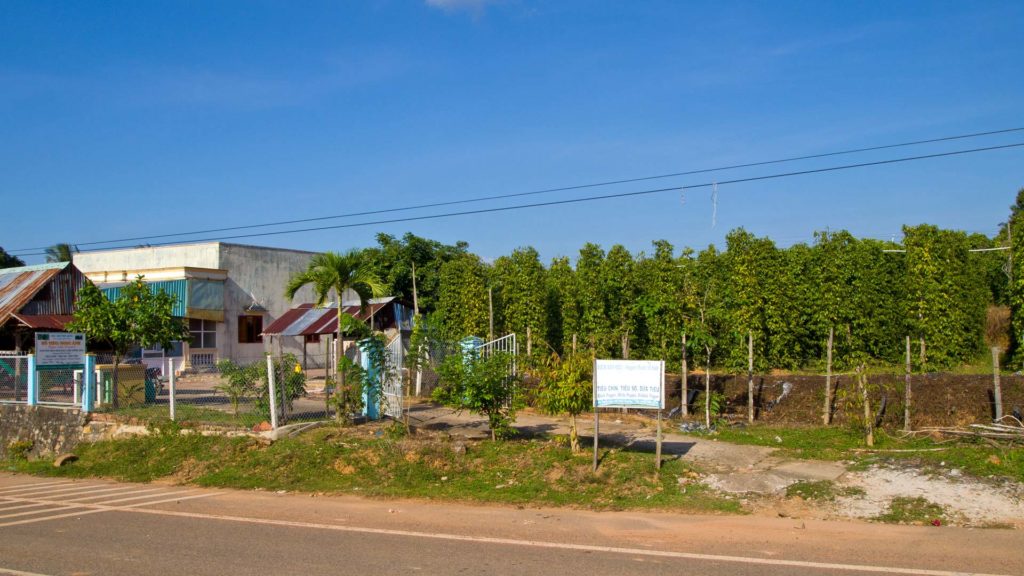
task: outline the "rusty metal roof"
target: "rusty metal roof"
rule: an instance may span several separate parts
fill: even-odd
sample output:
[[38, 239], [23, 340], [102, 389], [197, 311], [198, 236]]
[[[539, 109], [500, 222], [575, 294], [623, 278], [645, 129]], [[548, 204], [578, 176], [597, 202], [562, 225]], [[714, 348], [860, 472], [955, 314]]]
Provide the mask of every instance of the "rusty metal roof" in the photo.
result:
[[31, 315], [14, 313], [10, 316], [26, 327], [35, 330], [47, 330], [64, 331], [66, 325], [75, 318], [71, 315]]
[[48, 264], [13, 268], [0, 269], [0, 325], [5, 324], [12, 314], [21, 310], [25, 305], [29, 303], [42, 288], [48, 285], [50, 281], [71, 264], [70, 262]]
[[[337, 332], [337, 307], [334, 303], [323, 307], [315, 307], [311, 304], [303, 304], [285, 312], [282, 316], [264, 328], [263, 335], [274, 336], [299, 336], [320, 334], [321, 335], [331, 334]], [[394, 301], [394, 297], [372, 299], [362, 311], [358, 305], [346, 305], [342, 307], [342, 311], [351, 315], [358, 320], [365, 321], [389, 304]]]

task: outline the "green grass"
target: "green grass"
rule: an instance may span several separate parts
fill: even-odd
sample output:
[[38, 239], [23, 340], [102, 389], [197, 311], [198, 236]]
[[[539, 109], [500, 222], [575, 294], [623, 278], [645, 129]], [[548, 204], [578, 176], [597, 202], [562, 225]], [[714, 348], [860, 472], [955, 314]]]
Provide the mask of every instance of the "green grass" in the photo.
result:
[[560, 443], [543, 439], [467, 442], [463, 453], [447, 437], [423, 434], [407, 437], [386, 426], [326, 427], [268, 445], [250, 437], [232, 438], [178, 434], [173, 425], [163, 434], [82, 445], [76, 450], [79, 460], [57, 469], [46, 461], [6, 461], [6, 469], [51, 476], [104, 477], [143, 483], [163, 478], [202, 486], [332, 493], [360, 494], [375, 497], [408, 497], [452, 501], [469, 501], [607, 509], [669, 509], [708, 512], [742, 512], [739, 502], [719, 496], [700, 484], [688, 480], [683, 491], [679, 480], [693, 468], [680, 460], [667, 460], [659, 473], [654, 470], [653, 454], [614, 449], [605, 451], [597, 474], [591, 471], [591, 453], [574, 454]]
[[787, 497], [799, 497], [805, 500], [820, 501], [833, 501], [838, 497], [845, 497], [863, 495], [864, 493], [863, 489], [855, 487], [837, 487], [834, 482], [827, 480], [820, 481], [803, 481], [792, 484], [786, 488], [786, 493]]
[[912, 498], [908, 497], [898, 497], [893, 499], [887, 512], [874, 519], [878, 521], [888, 523], [915, 524], [926, 524], [936, 520], [945, 521], [945, 513], [942, 507], [921, 497]]
[[[236, 416], [229, 412], [205, 407], [179, 403], [176, 407], [176, 420], [186, 425], [206, 424], [232, 426], [250, 428], [264, 419], [259, 416], [243, 410]], [[139, 406], [125, 407], [115, 410], [100, 410], [100, 412], [108, 411], [114, 413], [121, 418], [133, 418], [145, 422], [157, 422], [169, 419], [169, 409], [167, 405], [143, 405]]]
[[851, 462], [852, 468], [863, 468], [873, 464], [896, 463], [912, 463], [937, 472], [947, 471], [955, 468], [975, 477], [986, 478], [1004, 478], [1024, 483], [1024, 447], [1017, 445], [992, 445], [968, 441], [938, 443], [930, 438], [922, 437], [904, 439], [881, 430], [875, 430], [875, 446], [867, 450], [861, 431], [845, 427], [788, 427], [756, 425], [744, 428], [723, 428], [714, 434], [719, 440], [733, 443], [774, 447], [780, 449], [781, 455], [801, 459], [814, 459]]

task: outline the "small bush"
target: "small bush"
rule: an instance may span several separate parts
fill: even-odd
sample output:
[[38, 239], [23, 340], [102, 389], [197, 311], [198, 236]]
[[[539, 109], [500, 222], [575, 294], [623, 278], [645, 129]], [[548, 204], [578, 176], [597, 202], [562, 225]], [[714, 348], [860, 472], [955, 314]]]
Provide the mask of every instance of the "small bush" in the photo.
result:
[[16, 460], [27, 460], [29, 454], [34, 446], [34, 442], [31, 440], [16, 440], [8, 444], [7, 451], [10, 458]]

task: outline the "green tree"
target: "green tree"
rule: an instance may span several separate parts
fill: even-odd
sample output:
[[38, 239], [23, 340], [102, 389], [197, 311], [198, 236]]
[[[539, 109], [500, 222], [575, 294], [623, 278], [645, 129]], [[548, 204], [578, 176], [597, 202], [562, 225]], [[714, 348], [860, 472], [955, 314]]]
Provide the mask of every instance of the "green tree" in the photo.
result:
[[745, 370], [747, 365], [747, 344], [748, 334], [753, 334], [755, 363], [758, 369], [765, 369], [769, 360], [769, 335], [767, 323], [769, 287], [776, 277], [775, 247], [771, 240], [757, 238], [741, 228], [732, 231], [726, 236], [727, 250], [723, 255], [723, 261], [729, 281], [724, 292], [730, 312], [730, 328], [727, 364], [733, 370]]
[[695, 290], [695, 307], [693, 315], [687, 319], [685, 328], [688, 335], [688, 346], [698, 352], [703, 359], [705, 374], [705, 407], [706, 425], [710, 427], [713, 401], [710, 384], [710, 373], [721, 336], [725, 332], [728, 316], [726, 301], [723, 295], [723, 288], [727, 281], [726, 269], [722, 261], [722, 256], [712, 244], [698, 255], [693, 267], [693, 279]]
[[0, 269], [16, 267], [21, 267], [25, 265], [24, 261], [17, 257], [9, 254], [0, 246]]
[[[543, 339], [547, 331], [545, 313], [545, 271], [536, 250], [531, 247], [515, 249], [510, 256], [499, 257], [495, 262], [493, 268], [494, 283], [500, 290], [500, 312], [502, 333], [515, 333], [524, 339], [528, 328], [533, 339], [538, 342]], [[536, 345], [535, 350], [542, 350], [542, 346]]]
[[977, 264], [971, 262], [970, 241], [964, 232], [941, 230], [929, 224], [904, 228], [904, 245], [906, 249], [906, 285], [909, 322], [926, 344], [926, 367], [947, 367], [976, 358], [983, 350], [983, 332], [987, 298], [984, 279], [975, 274]]
[[578, 298], [575, 287], [575, 273], [567, 257], [560, 257], [552, 260], [546, 275], [546, 296], [545, 300], [546, 328], [546, 340], [553, 349], [559, 353], [568, 350], [572, 350], [572, 339], [575, 334], [578, 339], [580, 328], [579, 324], [580, 318]]
[[546, 413], [555, 415], [566, 414], [570, 417], [569, 439], [571, 448], [574, 453], [580, 452], [580, 447], [577, 423], [577, 416], [592, 407], [592, 363], [590, 357], [582, 354], [569, 354], [563, 357], [552, 352], [541, 368], [538, 395], [538, 406]]
[[139, 275], [135, 280], [123, 287], [117, 300], [111, 301], [92, 283], [86, 283], [78, 293], [73, 320], [67, 326], [67, 331], [84, 333], [90, 341], [107, 343], [113, 349], [114, 357], [113, 385], [114, 391], [114, 406], [118, 406], [118, 370], [121, 359], [135, 346], [150, 347], [159, 344], [165, 349], [170, 349], [172, 341], [188, 339], [189, 331], [184, 320], [173, 315], [176, 297], [161, 290], [152, 290]]
[[605, 257], [604, 251], [597, 244], [587, 243], [581, 249], [576, 263], [574, 292], [578, 310], [578, 328], [580, 336], [599, 357], [606, 357], [614, 348], [614, 336], [611, 331], [611, 323], [605, 308], [605, 299], [602, 267]]
[[467, 410], [487, 418], [492, 440], [507, 438], [513, 432], [511, 424], [515, 421], [515, 415], [521, 404], [520, 396], [515, 392], [519, 379], [512, 369], [515, 358], [505, 353], [498, 353], [482, 356], [472, 353], [450, 355], [443, 362], [439, 370], [440, 384], [433, 392], [433, 398], [444, 405], [460, 410]]
[[636, 342], [636, 348], [643, 348], [635, 357], [649, 357], [667, 360], [678, 360], [681, 355], [678, 343], [683, 327], [683, 322], [687, 306], [693, 300], [688, 296], [684, 263], [675, 258], [673, 246], [665, 240], [654, 241], [655, 252], [652, 258], [641, 257], [637, 260], [634, 269], [637, 294], [635, 299], [639, 324], [645, 328], [648, 343]]
[[601, 272], [601, 287], [604, 298], [604, 310], [611, 323], [607, 343], [617, 358], [628, 355], [630, 339], [639, 341], [645, 336], [640, 329], [636, 304], [639, 289], [637, 285], [634, 271], [635, 265], [632, 254], [621, 245], [614, 245], [602, 263]]
[[50, 263], [67, 262], [71, 262], [75, 253], [79, 251], [77, 247], [66, 243], [58, 243], [45, 249], [46, 258], [46, 262]]
[[488, 330], [488, 296], [487, 292], [488, 270], [477, 255], [464, 254], [442, 265], [440, 273], [441, 284], [437, 302], [444, 333], [449, 340], [457, 340], [468, 335], [486, 335]]
[[1011, 257], [1008, 267], [1007, 273], [1010, 278], [1009, 283], [1009, 304], [1011, 312], [1011, 340], [1010, 344], [1012, 361], [1016, 366], [1024, 365], [1024, 307], [1024, 187], [1016, 193], [1015, 203], [1010, 208], [1010, 214], [1007, 222], [1006, 229], [1011, 250]]
[[[343, 253], [327, 252], [313, 256], [306, 270], [291, 276], [285, 287], [285, 296], [291, 301], [304, 286], [311, 286], [315, 297], [315, 305], [322, 306], [334, 291], [338, 301], [337, 316], [337, 329], [338, 341], [342, 342], [347, 332], [357, 327], [362, 328], [362, 324], [343, 311], [342, 300], [347, 290], [355, 293], [359, 300], [360, 309], [364, 309], [367, 303], [371, 298], [383, 295], [383, 285], [369, 266], [366, 259], [361, 251], [353, 249]], [[347, 387], [346, 376], [347, 372], [339, 368], [337, 373], [339, 378], [338, 394], [344, 393]], [[339, 353], [339, 364], [344, 356]]]
[[364, 250], [363, 255], [369, 267], [381, 280], [389, 294], [400, 298], [410, 303], [414, 302], [413, 280], [415, 275], [415, 301], [421, 314], [433, 313], [437, 308], [437, 300], [441, 289], [440, 270], [444, 264], [467, 253], [468, 245], [464, 242], [458, 242], [454, 245], [448, 245], [407, 233], [400, 240], [391, 235], [380, 233], [376, 238], [378, 245]]

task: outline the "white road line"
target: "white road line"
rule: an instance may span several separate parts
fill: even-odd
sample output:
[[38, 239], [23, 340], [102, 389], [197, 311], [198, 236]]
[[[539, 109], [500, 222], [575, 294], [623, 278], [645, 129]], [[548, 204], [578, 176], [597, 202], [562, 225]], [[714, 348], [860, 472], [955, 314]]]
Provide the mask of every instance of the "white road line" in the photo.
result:
[[21, 497], [44, 496], [64, 494], [70, 495], [82, 492], [88, 492], [106, 487], [109, 485], [101, 484], [90, 484], [86, 485], [78, 485], [70, 487], [51, 489], [40, 489], [27, 492], [11, 497]]
[[73, 484], [73, 482], [67, 481], [60, 481], [60, 482], [26, 485], [20, 485], [15, 488], [7, 488], [0, 490], [0, 496], [10, 494], [27, 491], [31, 492], [36, 490], [41, 487], [49, 486], [51, 487], [63, 485]]
[[[155, 498], [164, 498], [168, 496], [191, 494], [191, 491], [186, 490], [180, 491], [165, 491], [159, 488], [151, 490], [134, 492], [127, 492], [137, 494], [145, 492], [149, 492], [148, 494], [91, 503], [82, 501], [87, 499], [67, 500], [54, 500], [43, 498], [24, 498], [19, 500], [20, 502], [33, 503], [44, 505], [65, 505], [72, 502], [84, 508], [99, 508], [108, 507], [116, 503]], [[121, 494], [106, 494], [98, 498], [109, 498], [118, 496]], [[143, 505], [146, 503], [139, 503], [138, 505]], [[159, 492], [154, 494], [151, 492]]]
[[130, 491], [123, 488], [121, 492], [113, 494], [105, 494], [97, 496], [82, 497], [78, 497], [71, 499], [63, 500], [67, 502], [84, 502], [84, 501], [111, 497], [126, 494], [140, 494], [156, 492], [160, 492], [164, 490], [163, 488], [157, 488], [146, 490], [134, 490]]
[[77, 508], [82, 508], [77, 506], [58, 506], [60, 507], [45, 508], [37, 510], [34, 510], [11, 514], [0, 515], [0, 519], [7, 518], [20, 517], [32, 515], [44, 514]]
[[[191, 491], [185, 490], [186, 491], [171, 492], [167, 492], [159, 494], [152, 494], [105, 501], [92, 504], [85, 504], [88, 506], [110, 506], [111, 504], [156, 497], [191, 494]], [[134, 504], [126, 507], [142, 506], [147, 504], [144, 502], [142, 503]], [[174, 497], [166, 500], [161, 500], [161, 502], [174, 501]]]
[[12, 489], [42, 486], [56, 484], [65, 484], [70, 482], [74, 482], [74, 480], [68, 479], [60, 479], [58, 480], [54, 480], [47, 482], [28, 482], [20, 484], [13, 484], [0, 487], [0, 492], [6, 491]]
[[13, 510], [21, 509], [25, 508], [43, 506], [48, 505], [48, 503], [26, 503], [28, 504], [23, 504], [16, 506], [12, 506], [8, 507], [0, 508], [0, 513], [7, 512]]
[[215, 496], [218, 493], [207, 493], [189, 496], [183, 496], [154, 501], [143, 502], [121, 506], [109, 506], [105, 504], [81, 504], [77, 506], [84, 509], [74, 512], [37, 518], [0, 523], [0, 528], [34, 523], [71, 517], [75, 517], [104, 512], [117, 511], [142, 511], [139, 507]]
[[763, 565], [795, 567], [816, 569], [928, 576], [1008, 576], [1003, 575], [885, 566], [846, 564], [795, 560], [767, 559], [749, 557], [603, 546], [463, 535], [348, 526], [232, 516], [153, 509], [136, 509], [131, 512], [156, 515], [249, 523], [276, 526], [318, 529], [345, 532], [431, 539], [526, 547], [583, 551], [628, 555]]
[[[112, 495], [117, 495], [118, 492], [123, 492], [130, 488], [122, 487], [110, 487], [102, 488], [86, 491], [87, 493], [94, 494], [113, 492], [116, 493]], [[62, 496], [60, 499], [62, 501], [70, 501]], [[74, 494], [69, 494], [74, 498], [78, 498], [78, 496]]]

